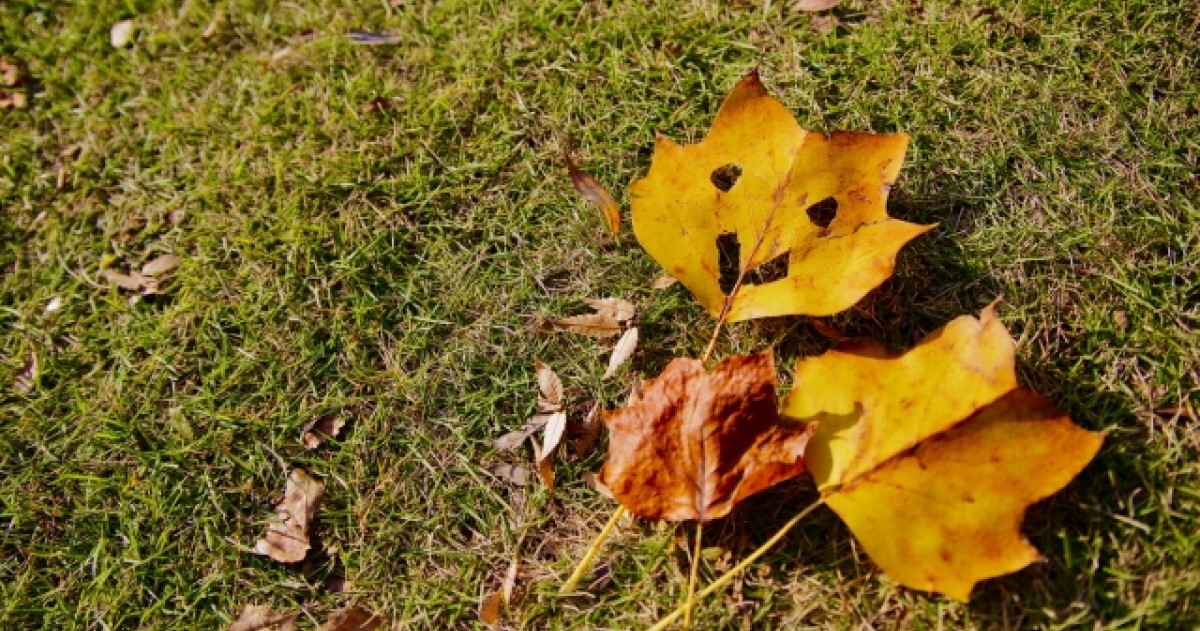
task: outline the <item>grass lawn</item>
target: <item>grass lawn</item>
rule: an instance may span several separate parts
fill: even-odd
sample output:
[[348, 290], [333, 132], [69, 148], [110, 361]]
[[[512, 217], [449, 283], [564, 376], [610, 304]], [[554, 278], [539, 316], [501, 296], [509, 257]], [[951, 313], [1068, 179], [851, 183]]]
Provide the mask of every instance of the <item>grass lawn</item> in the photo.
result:
[[[620, 529], [600, 557], [609, 580], [581, 599], [553, 595], [614, 508], [580, 479], [603, 462], [603, 451], [558, 463], [559, 493], [507, 484], [486, 471], [504, 460], [486, 441], [520, 426], [535, 409], [534, 358], [547, 362], [563, 377], [573, 412], [620, 405], [633, 374], [656, 375], [671, 357], [700, 354], [714, 323], [680, 286], [652, 292], [659, 270], [628, 231], [613, 241], [572, 189], [560, 156], [564, 144], [626, 205], [628, 184], [646, 171], [656, 130], [686, 142], [702, 137], [727, 90], [756, 63], [768, 88], [810, 129], [911, 133], [909, 156], [890, 203], [893, 217], [941, 225], [902, 251], [895, 277], [830, 324], [904, 348], [946, 322], [1004, 296], [1000, 315], [1017, 339], [1020, 376], [1087, 428], [1109, 432], [1101, 455], [1064, 491], [1031, 509], [1024, 530], [1047, 561], [977, 587], [969, 606], [898, 587], [882, 576], [830, 510], [818, 511], [721, 597], [707, 600], [696, 613], [697, 629], [1192, 628], [1200, 624], [1200, 430], [1193, 406], [1200, 406], [1200, 13], [1190, 3], [1141, 1], [852, 1], [816, 19], [778, 2], [327, 2], [4, 1], [0, 7], [0, 53], [20, 63], [29, 108], [0, 111], [0, 627], [7, 629], [224, 629], [247, 602], [303, 611], [302, 628], [348, 602], [366, 605], [398, 630], [475, 628], [480, 594], [497, 586], [514, 555], [522, 560], [516, 600], [504, 619], [512, 628], [642, 628], [674, 608], [686, 583], [685, 530], [638, 522]], [[304, 563], [288, 566], [251, 553], [296, 465], [326, 483], [315, 550]], [[708, 530], [702, 583], [745, 555], [815, 495], [804, 483], [766, 492]], [[580, 298], [612, 295], [637, 302], [642, 348], [617, 378], [601, 380], [611, 342], [537, 331], [541, 318], [584, 312]], [[729, 326], [716, 356], [776, 345], [785, 390], [793, 361], [830, 345], [797, 317]], [[102, 265], [125, 272], [167, 252], [183, 259], [156, 296], [138, 300], [103, 278]], [[340, 440], [310, 452], [300, 442], [301, 426], [322, 414], [348, 421]], [[343, 34], [357, 28], [397, 35], [395, 45], [355, 46]], [[134, 42], [114, 50], [108, 29], [119, 19], [134, 18]], [[39, 366], [31, 382], [21, 379], [31, 353]]]

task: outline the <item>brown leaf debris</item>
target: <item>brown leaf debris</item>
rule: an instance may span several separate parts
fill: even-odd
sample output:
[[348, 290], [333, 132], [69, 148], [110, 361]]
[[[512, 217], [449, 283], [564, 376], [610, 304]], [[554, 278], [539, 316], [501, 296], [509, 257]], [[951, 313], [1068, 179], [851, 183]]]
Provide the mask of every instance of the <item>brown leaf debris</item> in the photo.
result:
[[256, 542], [255, 553], [269, 556], [276, 561], [289, 563], [302, 561], [311, 547], [309, 542], [310, 528], [314, 521], [315, 514], [324, 491], [324, 485], [301, 469], [294, 469], [289, 476], [283, 500], [276, 506], [278, 520], [269, 526], [266, 537]]

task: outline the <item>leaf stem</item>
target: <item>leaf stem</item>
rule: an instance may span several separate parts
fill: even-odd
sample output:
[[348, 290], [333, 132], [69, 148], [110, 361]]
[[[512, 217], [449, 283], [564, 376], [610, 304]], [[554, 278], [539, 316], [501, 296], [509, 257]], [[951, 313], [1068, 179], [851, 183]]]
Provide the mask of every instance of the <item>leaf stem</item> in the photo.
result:
[[[712, 583], [696, 595], [697, 600], [702, 599], [720, 589], [730, 582], [737, 575], [743, 571], [774, 546], [802, 519], [824, 503], [824, 498], [819, 498], [783, 525], [774, 535], [737, 565]], [[686, 605], [666, 616], [647, 631], [663, 631], [680, 616], [685, 614]]]
[[697, 521], [695, 540], [691, 561], [690, 574], [686, 596], [683, 607], [684, 610], [683, 615], [684, 619], [683, 624], [684, 631], [689, 631], [691, 626], [691, 611], [694, 605], [695, 593], [695, 588], [701, 552], [703, 526], [702, 522]]
[[593, 541], [585, 554], [569, 578], [560, 588], [559, 595], [564, 596], [575, 593], [578, 584], [590, 568], [601, 547], [614, 529], [619, 520], [626, 512], [623, 506], [618, 506], [600, 533]]

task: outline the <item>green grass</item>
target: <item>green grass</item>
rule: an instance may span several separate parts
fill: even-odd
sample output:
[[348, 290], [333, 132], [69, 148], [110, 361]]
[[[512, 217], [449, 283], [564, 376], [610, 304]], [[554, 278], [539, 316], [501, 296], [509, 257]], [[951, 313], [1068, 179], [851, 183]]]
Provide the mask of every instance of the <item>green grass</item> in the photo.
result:
[[[512, 488], [485, 472], [502, 459], [485, 441], [520, 425], [534, 407], [533, 358], [557, 368], [577, 411], [595, 400], [618, 406], [631, 374], [601, 382], [606, 344], [564, 335], [538, 336], [539, 317], [578, 312], [580, 297], [614, 295], [637, 300], [643, 341], [633, 368], [654, 375], [673, 356], [699, 354], [713, 324], [680, 288], [648, 290], [659, 271], [626, 231], [615, 243], [603, 237], [599, 216], [576, 199], [559, 158], [563, 144], [576, 145], [581, 163], [627, 201], [627, 184], [646, 170], [655, 130], [686, 141], [702, 136], [726, 91], [757, 62], [770, 89], [810, 128], [910, 132], [913, 145], [891, 204], [893, 216], [942, 225], [904, 250], [895, 277], [834, 324], [900, 347], [1004, 294], [1002, 317], [1018, 339], [1021, 377], [1087, 427], [1110, 432], [1102, 453], [1068, 489], [1031, 510], [1025, 529], [1047, 562], [981, 585], [965, 606], [889, 584], [828, 510], [809, 519], [734, 588], [699, 609], [698, 628], [1191, 628], [1200, 623], [1200, 430], [1195, 419], [1155, 412], [1198, 396], [1200, 196], [1200, 13], [1180, 2], [848, 2], [827, 34], [781, 3], [485, 2], [322, 3], [230, 2], [213, 36], [201, 37], [218, 10], [205, 3], [8, 1], [0, 5], [0, 51], [27, 69], [30, 109], [0, 114], [0, 627], [60, 629], [221, 629], [249, 602], [307, 610], [302, 625], [349, 601], [378, 610], [395, 629], [472, 628], [481, 591], [495, 588], [514, 554], [522, 559], [518, 599], [506, 620], [515, 628], [628, 628], [648, 625], [677, 604], [688, 566], [673, 529], [644, 523], [623, 529], [603, 555], [613, 581], [589, 599], [561, 600], [552, 595], [613, 508], [580, 480], [604, 455], [559, 463], [560, 492]], [[293, 568], [250, 554], [294, 465], [326, 481], [317, 553]], [[737, 562], [813, 496], [802, 483], [768, 492], [705, 535]], [[796, 318], [732, 326], [717, 349], [720, 355], [775, 344], [783, 367], [828, 345]], [[159, 297], [134, 303], [98, 275], [105, 256], [125, 270], [168, 251], [185, 259]], [[341, 441], [313, 452], [301, 447], [300, 427], [327, 412], [350, 421]], [[338, 34], [358, 27], [399, 35], [397, 46], [355, 47]], [[108, 26], [126, 16], [137, 20], [137, 41], [122, 51], [108, 45]], [[31, 350], [41, 365], [32, 389], [22, 395], [12, 385]], [[709, 581], [725, 562], [716, 549], [700, 571]], [[345, 575], [354, 592], [330, 593], [329, 576]], [[272, 53], [290, 45], [295, 53], [271, 63]]]

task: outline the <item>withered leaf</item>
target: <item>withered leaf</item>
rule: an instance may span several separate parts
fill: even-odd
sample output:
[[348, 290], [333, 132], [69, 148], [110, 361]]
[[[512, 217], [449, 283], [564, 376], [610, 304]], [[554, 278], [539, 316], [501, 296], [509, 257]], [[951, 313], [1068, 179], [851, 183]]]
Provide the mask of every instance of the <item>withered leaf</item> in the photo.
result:
[[294, 469], [288, 477], [284, 497], [276, 507], [277, 520], [269, 526], [266, 537], [256, 542], [255, 553], [269, 556], [274, 560], [287, 563], [303, 561], [310, 547], [310, 528], [314, 522], [315, 514], [324, 492], [324, 485], [301, 469]]
[[382, 625], [382, 618], [359, 606], [350, 606], [330, 613], [325, 624], [318, 631], [373, 631]]
[[14, 388], [18, 394], [26, 394], [32, 390], [38, 376], [39, 370], [39, 364], [37, 355], [34, 350], [29, 350], [26, 361], [21, 370], [14, 379]]
[[672, 286], [678, 282], [678, 280], [671, 276], [664, 275], [657, 278], [651, 283], [651, 288], [654, 290], [661, 290]]
[[111, 268], [105, 268], [101, 272], [105, 279], [123, 289], [134, 291], [140, 291], [146, 286], [147, 280], [142, 274], [135, 272], [129, 275], [121, 273]]
[[282, 614], [275, 613], [268, 607], [259, 605], [247, 604], [243, 609], [236, 621], [229, 627], [228, 631], [294, 631], [298, 613]]
[[584, 302], [590, 306], [597, 314], [610, 316], [619, 322], [624, 322], [632, 319], [636, 312], [636, 307], [627, 300], [611, 297], [601, 299], [589, 298], [585, 298]]
[[555, 478], [553, 470], [553, 459], [550, 454], [544, 453], [541, 446], [536, 440], [531, 440], [535, 460], [536, 470], [543, 483], [552, 495], [556, 487], [555, 484]]
[[575, 333], [596, 338], [604, 338], [619, 334], [621, 329], [620, 323], [610, 314], [593, 313], [551, 320], [551, 324], [556, 328], [568, 330]]
[[638, 404], [606, 413], [605, 420], [610, 432], [609, 455], [599, 479], [631, 513], [650, 519], [706, 521], [723, 517], [741, 500], [804, 471], [803, 453], [812, 429], [784, 424], [776, 410], [774, 356], [770, 350], [753, 355], [728, 357], [707, 373], [698, 359], [674, 359], [661, 375], [648, 383]]
[[158, 257], [144, 264], [140, 273], [146, 276], [158, 276], [174, 269], [181, 263], [181, 258], [175, 255], [167, 254]]
[[584, 420], [580, 423], [578, 436], [572, 440], [571, 447], [576, 457], [582, 457], [591, 452], [600, 438], [602, 422], [600, 416], [600, 405], [597, 401], [592, 407]]
[[478, 610], [478, 614], [480, 621], [489, 626], [495, 626], [500, 620], [503, 595], [497, 590], [486, 594], [481, 600]]
[[552, 458], [565, 433], [567, 418], [566, 413], [561, 411], [551, 414], [545, 425], [545, 430], [543, 438], [543, 442], [540, 452], [542, 458]]
[[511, 464], [506, 463], [491, 466], [488, 470], [493, 474], [518, 486], [524, 486], [528, 483], [529, 473], [528, 468], [521, 465]]
[[569, 151], [564, 151], [564, 156], [572, 182], [576, 190], [590, 203], [600, 211], [610, 232], [614, 235], [618, 235], [620, 228], [620, 207], [608, 190], [589, 173], [579, 168], [573, 160]]
[[122, 48], [130, 41], [134, 32], [134, 26], [133, 21], [126, 19], [113, 24], [110, 30], [110, 44], [115, 48]]
[[509, 432], [491, 442], [491, 444], [496, 450], [504, 452], [510, 451], [521, 445], [524, 441], [543, 428], [554, 413], [540, 414], [530, 417], [522, 429]]
[[638, 329], [635, 327], [631, 327], [622, 336], [614, 348], [605, 372], [603, 378], [607, 379], [616, 373], [619, 368], [631, 357], [637, 347], [638, 339]]
[[13, 87], [18, 85], [22, 79], [20, 68], [16, 62], [9, 58], [0, 56], [0, 82], [6, 87]]
[[302, 441], [307, 449], [315, 449], [331, 439], [337, 437], [346, 422], [333, 415], [322, 415], [315, 418], [305, 425], [302, 430]]
[[544, 412], [554, 412], [562, 409], [564, 390], [561, 380], [551, 368], [539, 361], [535, 360], [535, 373], [538, 385], [539, 393], [538, 403], [540, 409]]
[[839, 4], [842, 0], [792, 0], [790, 5], [793, 10], [801, 12], [814, 12], [827, 10]]

